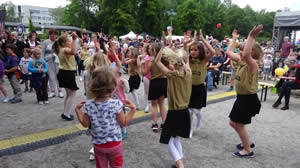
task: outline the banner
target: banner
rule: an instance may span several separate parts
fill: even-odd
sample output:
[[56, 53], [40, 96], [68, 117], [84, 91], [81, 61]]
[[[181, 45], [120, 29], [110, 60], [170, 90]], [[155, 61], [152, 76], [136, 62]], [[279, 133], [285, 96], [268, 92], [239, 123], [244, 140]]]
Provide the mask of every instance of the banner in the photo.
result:
[[6, 10], [0, 10], [0, 34], [1, 36], [4, 29], [5, 20], [6, 14]]

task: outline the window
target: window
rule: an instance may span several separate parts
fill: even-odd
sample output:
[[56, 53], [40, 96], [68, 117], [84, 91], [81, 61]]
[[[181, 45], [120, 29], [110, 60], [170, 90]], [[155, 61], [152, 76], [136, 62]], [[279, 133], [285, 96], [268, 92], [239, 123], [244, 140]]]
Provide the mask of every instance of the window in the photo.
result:
[[32, 10], [31, 8], [30, 13], [33, 14], [40, 14], [40, 11], [38, 10]]

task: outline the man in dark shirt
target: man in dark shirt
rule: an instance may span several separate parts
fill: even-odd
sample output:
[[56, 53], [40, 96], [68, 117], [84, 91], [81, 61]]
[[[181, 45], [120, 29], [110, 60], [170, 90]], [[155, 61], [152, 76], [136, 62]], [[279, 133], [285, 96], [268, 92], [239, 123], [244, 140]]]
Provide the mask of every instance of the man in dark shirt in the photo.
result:
[[220, 74], [222, 70], [224, 62], [224, 58], [221, 56], [221, 52], [220, 49], [216, 49], [216, 56], [215, 56], [212, 58], [208, 68], [209, 68], [206, 78], [207, 82], [208, 91], [212, 91], [214, 84], [214, 78], [218, 77]]
[[273, 105], [274, 108], [276, 108], [281, 104], [281, 100], [284, 96], [285, 98], [285, 103], [284, 107], [281, 108], [281, 110], [288, 110], [289, 108], [289, 102], [291, 91], [291, 89], [300, 89], [300, 65], [296, 65], [296, 57], [288, 57], [285, 61], [286, 65], [290, 68], [288, 69], [295, 69], [296, 72], [295, 77], [281, 77], [282, 79], [286, 79], [286, 81], [282, 84], [282, 88], [280, 90], [279, 96], [277, 100]]

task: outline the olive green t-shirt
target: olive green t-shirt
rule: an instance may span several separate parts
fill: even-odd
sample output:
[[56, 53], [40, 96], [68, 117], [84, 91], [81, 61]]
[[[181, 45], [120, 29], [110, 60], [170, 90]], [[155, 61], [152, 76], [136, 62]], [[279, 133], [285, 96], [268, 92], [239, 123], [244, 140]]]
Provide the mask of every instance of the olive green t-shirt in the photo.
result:
[[87, 49], [86, 51], [84, 50], [79, 51], [81, 52], [80, 55], [80, 59], [84, 61], [85, 60], [90, 56], [90, 53]]
[[129, 76], [133, 76], [138, 75], [138, 68], [136, 63], [132, 63], [134, 64], [128, 64], [128, 72]]
[[169, 71], [170, 77], [168, 77], [168, 106], [169, 110], [180, 110], [188, 108], [188, 107], [190, 100], [192, 85], [192, 73], [190, 69], [186, 70], [185, 69], [184, 75], [181, 76], [177, 70], [171, 71]]
[[154, 58], [151, 62], [151, 71], [150, 69], [151, 73], [151, 80], [154, 79], [160, 78], [164, 78], [166, 76], [163, 75], [158, 67], [154, 61]]
[[192, 58], [190, 62], [190, 65], [192, 73], [192, 85], [195, 85], [196, 86], [204, 83], [206, 77], [207, 69], [205, 65], [206, 65], [206, 62], [204, 60], [200, 61], [201, 60], [197, 59]]
[[60, 47], [58, 56], [59, 58], [59, 69], [72, 71], [76, 71], [76, 69], [75, 56], [73, 55], [65, 55], [65, 48], [61, 48]]
[[244, 61], [240, 61], [238, 62], [239, 66], [236, 72], [235, 81], [236, 93], [242, 95], [253, 94], [257, 93], [258, 87], [258, 68], [255, 73], [256, 74], [249, 74], [248, 66]]

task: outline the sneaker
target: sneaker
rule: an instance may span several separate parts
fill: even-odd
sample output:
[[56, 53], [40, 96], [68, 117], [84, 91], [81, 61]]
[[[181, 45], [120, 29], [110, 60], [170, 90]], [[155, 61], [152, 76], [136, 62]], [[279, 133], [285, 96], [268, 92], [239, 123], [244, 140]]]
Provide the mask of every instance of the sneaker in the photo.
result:
[[[243, 150], [243, 148], [242, 144], [238, 144], [237, 146], [236, 144], [236, 148], [239, 150]], [[250, 146], [250, 148], [255, 148], [255, 144], [253, 142]]]
[[29, 92], [31, 92], [29, 93], [33, 92], [33, 88], [30, 88]]
[[289, 109], [289, 105], [285, 105], [285, 106], [280, 109], [282, 110], [288, 110]]
[[21, 83], [19, 84], [24, 84], [26, 82], [23, 80], [19, 82]]
[[277, 108], [281, 103], [281, 102], [276, 101], [272, 106], [273, 108]]
[[24, 89], [24, 93], [28, 92], [29, 90], [30, 89], [26, 88]]
[[149, 112], [149, 106], [146, 106], [144, 112], [147, 113]]
[[128, 137], [128, 133], [126, 132], [122, 132], [122, 140], [126, 139]]
[[206, 89], [210, 92], [214, 89], [212, 88], [211, 88]]
[[160, 128], [161, 129], [163, 129], [164, 125], [164, 123], [161, 123]]
[[228, 92], [233, 91], [233, 87], [231, 87], [226, 90]]
[[59, 98], [64, 98], [64, 95], [62, 91], [59, 91]]
[[232, 154], [234, 155], [233, 156], [241, 158], [253, 158], [254, 156], [254, 152], [251, 152], [247, 154], [240, 154], [240, 152], [236, 152]]
[[71, 121], [75, 119], [74, 118], [71, 114], [70, 117], [67, 116], [63, 114], [61, 114], [61, 118], [67, 121]]
[[90, 155], [89, 159], [90, 161], [94, 161], [95, 159], [94, 155]]
[[158, 124], [152, 124], [152, 131], [157, 132], [158, 130]]
[[44, 104], [49, 104], [49, 101], [44, 101]]
[[43, 101], [39, 101], [38, 103], [39, 105], [43, 105], [45, 103]]
[[94, 156], [94, 148], [92, 147], [89, 152], [89, 154]]
[[51, 92], [48, 96], [48, 98], [52, 98], [56, 96], [54, 92]]
[[5, 97], [3, 101], [5, 103], [9, 102], [11, 100], [7, 97]]
[[81, 77], [78, 78], [80, 79], [78, 80], [83, 81], [83, 78]]
[[14, 98], [9, 101], [13, 104], [14, 104], [22, 102], [22, 99], [18, 98]]

